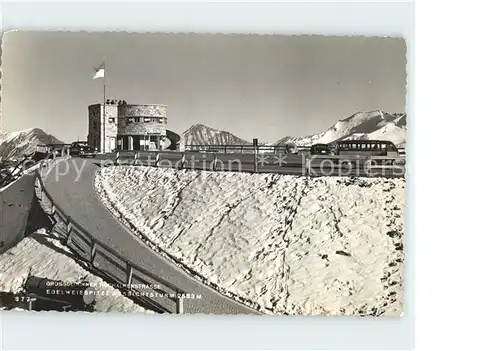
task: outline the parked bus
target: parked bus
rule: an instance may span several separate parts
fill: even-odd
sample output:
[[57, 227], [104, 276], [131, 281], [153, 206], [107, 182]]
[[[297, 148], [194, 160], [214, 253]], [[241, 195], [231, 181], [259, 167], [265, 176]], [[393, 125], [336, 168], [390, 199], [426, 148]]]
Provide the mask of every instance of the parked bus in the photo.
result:
[[394, 143], [390, 141], [378, 140], [346, 140], [342, 141], [337, 141], [330, 144], [331, 150], [332, 155], [349, 155], [372, 156], [380, 156], [395, 157], [399, 156], [399, 152]]
[[315, 144], [311, 146], [310, 151], [311, 155], [327, 155], [331, 153], [331, 147], [327, 144]]

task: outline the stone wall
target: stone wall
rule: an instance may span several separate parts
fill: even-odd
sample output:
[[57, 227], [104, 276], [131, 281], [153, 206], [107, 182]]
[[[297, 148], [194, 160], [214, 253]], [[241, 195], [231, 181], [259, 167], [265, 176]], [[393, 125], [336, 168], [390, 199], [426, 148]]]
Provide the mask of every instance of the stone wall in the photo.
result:
[[[167, 110], [165, 105], [122, 105], [118, 109], [118, 135], [136, 135], [159, 134], [165, 135], [165, 132], [167, 124]], [[159, 122], [158, 118], [161, 118], [163, 122]], [[145, 122], [145, 118], [150, 120]], [[135, 121], [138, 117], [139, 121]]]
[[[102, 137], [102, 130], [104, 129], [106, 140], [106, 151], [111, 151], [110, 149], [109, 138], [116, 138], [118, 129], [118, 106], [116, 105], [106, 104], [105, 112], [106, 118], [101, 118], [103, 110], [103, 104], [95, 104], [88, 107], [89, 117], [89, 132], [87, 140], [92, 147], [96, 147], [102, 150], [104, 146], [104, 140]], [[115, 120], [110, 120], [110, 118]]]
[[167, 106], [163, 105], [132, 105], [126, 104], [128, 105], [123, 105], [119, 106], [119, 117], [139, 117], [143, 116], [152, 117], [160, 117], [167, 118]]
[[133, 122], [129, 123], [126, 118], [118, 118], [118, 125], [119, 135], [139, 135], [158, 134], [165, 135], [166, 127], [166, 123], [148, 122]]
[[0, 254], [4, 253], [5, 251], [14, 246], [24, 237], [32, 205], [35, 200], [35, 192], [34, 188], [35, 182], [35, 174], [26, 174], [11, 184], [0, 193], [0, 204], [1, 208], [0, 217]]
[[[88, 135], [87, 140], [92, 147], [95, 147], [102, 151], [105, 146], [105, 152], [110, 152], [117, 147], [117, 136], [124, 136], [141, 135], [145, 136], [154, 134], [165, 135], [167, 124], [167, 107], [164, 105], [130, 105], [106, 104], [105, 112], [107, 117], [102, 119], [103, 108], [103, 104], [95, 104], [88, 107], [89, 118], [88, 123]], [[105, 140], [103, 137], [103, 128], [105, 133]]]

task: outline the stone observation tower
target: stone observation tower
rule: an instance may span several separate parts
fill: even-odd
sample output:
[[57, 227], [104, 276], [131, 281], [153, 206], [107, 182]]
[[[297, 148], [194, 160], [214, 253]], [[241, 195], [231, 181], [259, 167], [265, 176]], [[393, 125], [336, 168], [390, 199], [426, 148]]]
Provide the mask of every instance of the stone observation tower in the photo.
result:
[[90, 146], [97, 148], [102, 152], [113, 152], [119, 150], [143, 150], [147, 151], [164, 150], [174, 150], [178, 149], [179, 135], [166, 129], [167, 123], [167, 106], [155, 104], [129, 104], [125, 101], [107, 100], [105, 108], [105, 118], [103, 118], [103, 104], [96, 104], [88, 106], [89, 116], [89, 126], [88, 141]]

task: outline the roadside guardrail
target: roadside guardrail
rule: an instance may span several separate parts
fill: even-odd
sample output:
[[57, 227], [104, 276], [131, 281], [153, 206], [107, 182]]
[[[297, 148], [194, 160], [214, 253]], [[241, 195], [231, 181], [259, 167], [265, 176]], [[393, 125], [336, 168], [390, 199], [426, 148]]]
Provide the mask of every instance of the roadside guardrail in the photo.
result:
[[184, 313], [183, 301], [185, 292], [172, 284], [124, 258], [119, 252], [97, 239], [82, 226], [68, 215], [59, 207], [45, 187], [41, 173], [37, 170], [36, 175], [40, 187], [41, 201], [47, 200], [51, 209], [49, 214], [55, 221], [58, 219], [66, 224], [65, 242], [67, 246], [77, 253], [80, 258], [108, 279], [116, 283], [119, 288], [128, 292], [130, 298], [135, 298], [158, 312], [176, 313], [180, 314]]
[[[348, 167], [354, 170], [365, 170], [368, 175], [372, 170], [392, 169], [399, 169], [405, 165], [405, 156], [399, 156], [390, 157], [384, 156], [370, 156], [348, 155], [337, 156], [333, 155], [312, 155], [303, 153], [293, 154], [280, 153], [271, 155], [267, 155], [260, 153], [225, 153], [190, 151], [179, 152], [173, 151], [120, 151], [113, 155], [115, 165], [121, 165], [163, 167], [179, 169], [191, 169], [215, 171], [232, 171], [261, 173], [282, 173], [299, 174], [305, 176], [314, 176], [326, 174], [317, 174], [316, 170], [326, 168], [331, 169]], [[227, 167], [238, 163], [241, 168]], [[335, 175], [331, 173], [325, 175]]]

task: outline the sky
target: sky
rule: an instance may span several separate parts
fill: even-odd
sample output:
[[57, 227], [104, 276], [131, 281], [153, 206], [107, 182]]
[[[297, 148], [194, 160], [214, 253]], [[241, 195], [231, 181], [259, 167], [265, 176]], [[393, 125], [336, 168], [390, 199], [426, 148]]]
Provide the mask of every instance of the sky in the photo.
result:
[[106, 58], [106, 97], [138, 104], [164, 104], [168, 106], [168, 129], [180, 134], [194, 124], [203, 124], [213, 128], [225, 130], [249, 141], [256, 137], [261, 142], [273, 142], [285, 136], [303, 136], [324, 131], [338, 121], [360, 111], [382, 110], [388, 112], [405, 112], [406, 88], [406, 44], [402, 38], [380, 38], [321, 36], [225, 35], [203, 34], [175, 34], [55, 32], [33, 32], [20, 31], [5, 33], [2, 42], [2, 70], [1, 95], [2, 132], [38, 127], [66, 142], [86, 139], [88, 131], [88, 105], [103, 102], [103, 79], [92, 79], [95, 68]]

